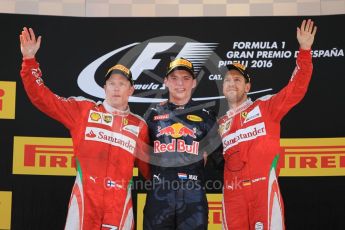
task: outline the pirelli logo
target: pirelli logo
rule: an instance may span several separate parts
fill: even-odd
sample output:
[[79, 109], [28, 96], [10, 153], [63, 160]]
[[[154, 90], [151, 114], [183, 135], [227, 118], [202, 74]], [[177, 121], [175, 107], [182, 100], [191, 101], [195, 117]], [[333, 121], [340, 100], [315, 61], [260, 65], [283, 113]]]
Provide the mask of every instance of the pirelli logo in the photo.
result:
[[345, 176], [345, 138], [304, 138], [302, 139], [281, 139], [281, 144], [283, 151], [280, 161], [281, 170], [280, 172], [280, 176]]
[[[222, 194], [207, 194], [208, 205], [209, 209], [208, 224], [208, 229], [211, 230], [216, 230], [221, 229], [222, 223]], [[143, 228], [143, 210], [145, 205], [146, 199], [146, 194], [138, 194], [137, 197], [137, 221], [137, 230], [142, 230]]]
[[16, 87], [16, 82], [12, 82], [0, 81], [0, 119], [15, 119], [15, 105]]
[[14, 137], [13, 160], [13, 173], [16, 174], [57, 175], [74, 175], [76, 174], [72, 143], [71, 138], [54, 138], [32, 137]]
[[[75, 160], [73, 147], [71, 138], [61, 138], [39, 137], [24, 137], [14, 136], [13, 159], [13, 174], [45, 175], [52, 175], [75, 176], [76, 172], [75, 167]], [[138, 176], [138, 171], [136, 168], [132, 171], [134, 176]]]

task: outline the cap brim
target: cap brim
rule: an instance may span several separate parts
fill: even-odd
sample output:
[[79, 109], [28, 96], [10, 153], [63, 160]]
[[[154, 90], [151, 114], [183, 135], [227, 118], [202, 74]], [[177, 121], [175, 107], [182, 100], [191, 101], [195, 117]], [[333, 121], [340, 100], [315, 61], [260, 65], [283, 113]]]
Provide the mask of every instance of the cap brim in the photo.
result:
[[194, 73], [190, 68], [182, 66], [177, 66], [173, 68], [166, 73], [166, 77], [174, 71], [177, 70], [184, 70], [188, 72], [192, 75], [193, 78], [197, 78], [196, 77]]
[[247, 78], [245, 79], [250, 80], [249, 74], [241, 69], [237, 67], [234, 65], [227, 65], [226, 67], [228, 71], [232, 70], [236, 70], [242, 74], [244, 78]]
[[132, 85], [134, 84], [133, 80], [132, 80], [122, 71], [118, 70], [114, 69], [116, 70], [113, 70], [106, 75], [105, 78], [105, 82], [109, 79], [111, 75], [115, 74], [119, 74], [121, 75], [128, 80], [131, 84]]

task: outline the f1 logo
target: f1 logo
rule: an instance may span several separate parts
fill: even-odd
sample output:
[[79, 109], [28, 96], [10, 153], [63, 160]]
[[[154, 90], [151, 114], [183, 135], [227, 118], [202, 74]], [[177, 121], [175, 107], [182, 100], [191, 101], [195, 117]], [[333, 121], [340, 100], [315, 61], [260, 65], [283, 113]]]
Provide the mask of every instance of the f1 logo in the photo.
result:
[[154, 70], [157, 66], [161, 59], [152, 59], [158, 53], [164, 52], [170, 49], [174, 46], [180, 47], [182, 43], [184, 44], [179, 52], [175, 58], [183, 57], [187, 59], [191, 59], [194, 65], [195, 72], [198, 72], [217, 46], [219, 43], [208, 43], [192, 42], [188, 42], [184, 41], [168, 42], [149, 42], [140, 54], [136, 60], [131, 67], [131, 70], [133, 74], [133, 79], [135, 80], [141, 75], [144, 70]]
[[[100, 66], [109, 59], [125, 50], [130, 50], [117, 62], [129, 66], [132, 72], [133, 78], [136, 81], [144, 72], [155, 70], [162, 59], [160, 58], [154, 58], [157, 54], [167, 52], [177, 54], [174, 58], [183, 57], [193, 61], [195, 73], [198, 73], [208, 59], [216, 48], [219, 43], [202, 43], [183, 37], [156, 37], [140, 43], [133, 43], [119, 48], [101, 56], [86, 66], [81, 72], [78, 77], [78, 85], [81, 90], [90, 95], [100, 98], [104, 98], [104, 90], [95, 80], [95, 73]], [[147, 79], [144, 80], [145, 84], [155, 84], [158, 82], [163, 82], [161, 75], [153, 72], [150, 72]], [[130, 102], [153, 103], [153, 98], [130, 96]], [[151, 87], [144, 87], [139, 90], [151, 90]], [[142, 83], [135, 83], [135, 89], [138, 84]]]
[[158, 43], [149, 43], [142, 52], [133, 64], [131, 68], [132, 73], [133, 75], [133, 79], [136, 80], [144, 70], [154, 70], [160, 61], [160, 59], [153, 59], [153, 58], [156, 54], [167, 50], [171, 48], [175, 43], [172, 42], [168, 43], [160, 43], [156, 42]]

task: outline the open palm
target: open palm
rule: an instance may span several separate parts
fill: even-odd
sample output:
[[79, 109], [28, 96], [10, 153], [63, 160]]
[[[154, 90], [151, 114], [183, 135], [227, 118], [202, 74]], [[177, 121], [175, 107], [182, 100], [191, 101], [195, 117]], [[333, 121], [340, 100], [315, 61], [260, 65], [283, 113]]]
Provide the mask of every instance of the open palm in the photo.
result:
[[300, 28], [297, 28], [297, 39], [302, 49], [311, 49], [312, 43], [313, 45], [315, 35], [318, 27], [314, 26], [314, 22], [310, 19], [306, 20], [303, 20]]
[[26, 59], [33, 58], [40, 47], [41, 41], [41, 36], [38, 37], [37, 40], [34, 32], [31, 28], [27, 29], [28, 28], [24, 27], [23, 30], [20, 35], [20, 45], [22, 54], [24, 59]]

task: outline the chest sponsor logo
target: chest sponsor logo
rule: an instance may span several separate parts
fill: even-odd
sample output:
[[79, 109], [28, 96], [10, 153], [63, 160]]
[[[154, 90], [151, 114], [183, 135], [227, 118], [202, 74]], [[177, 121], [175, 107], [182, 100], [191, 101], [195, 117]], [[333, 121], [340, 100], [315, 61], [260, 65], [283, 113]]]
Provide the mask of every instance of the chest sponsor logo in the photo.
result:
[[189, 136], [193, 138], [196, 138], [196, 128], [191, 129], [181, 123], [175, 123], [175, 124], [165, 127], [158, 126], [156, 138], [164, 135], [166, 136], [170, 136], [174, 138], [186, 137]]
[[104, 113], [96, 111], [91, 110], [89, 114], [88, 121], [89, 123], [93, 123], [102, 124], [112, 127], [113, 123], [113, 115], [108, 113]]
[[164, 114], [162, 115], [158, 115], [154, 116], [153, 120], [155, 121], [160, 120], [164, 120], [169, 118], [169, 114]]
[[256, 106], [254, 109], [247, 113], [245, 117], [243, 118], [245, 118], [244, 123], [246, 123], [262, 116], [261, 113], [259, 106]]
[[201, 122], [204, 120], [202, 118], [196, 115], [187, 115], [187, 119], [191, 121], [197, 122]]
[[230, 118], [229, 120], [224, 123], [220, 124], [219, 127], [219, 132], [222, 137], [226, 132], [228, 132], [230, 130], [233, 119], [234, 118]]
[[233, 133], [231, 133], [223, 138], [223, 142], [224, 152], [228, 149], [242, 142], [243, 142], [255, 139], [260, 136], [262, 136], [266, 135], [266, 130], [264, 122], [263, 122], [247, 127], [243, 129], [240, 129]]
[[186, 144], [184, 140], [180, 139], [171, 139], [173, 140], [169, 143], [162, 143], [158, 140], [155, 140], [154, 143], [154, 153], [174, 152], [185, 153], [193, 154], [194, 155], [198, 155], [199, 142], [195, 141], [193, 141], [191, 145]]
[[120, 133], [114, 132], [112, 132], [108, 130], [92, 127], [86, 127], [85, 134], [85, 140], [88, 140], [100, 142], [108, 144], [119, 147], [133, 154], [135, 150], [136, 145], [136, 141], [131, 138], [124, 135]]
[[139, 127], [137, 126], [131, 125], [127, 125], [122, 128], [122, 129], [132, 133], [137, 136], [139, 135]]

